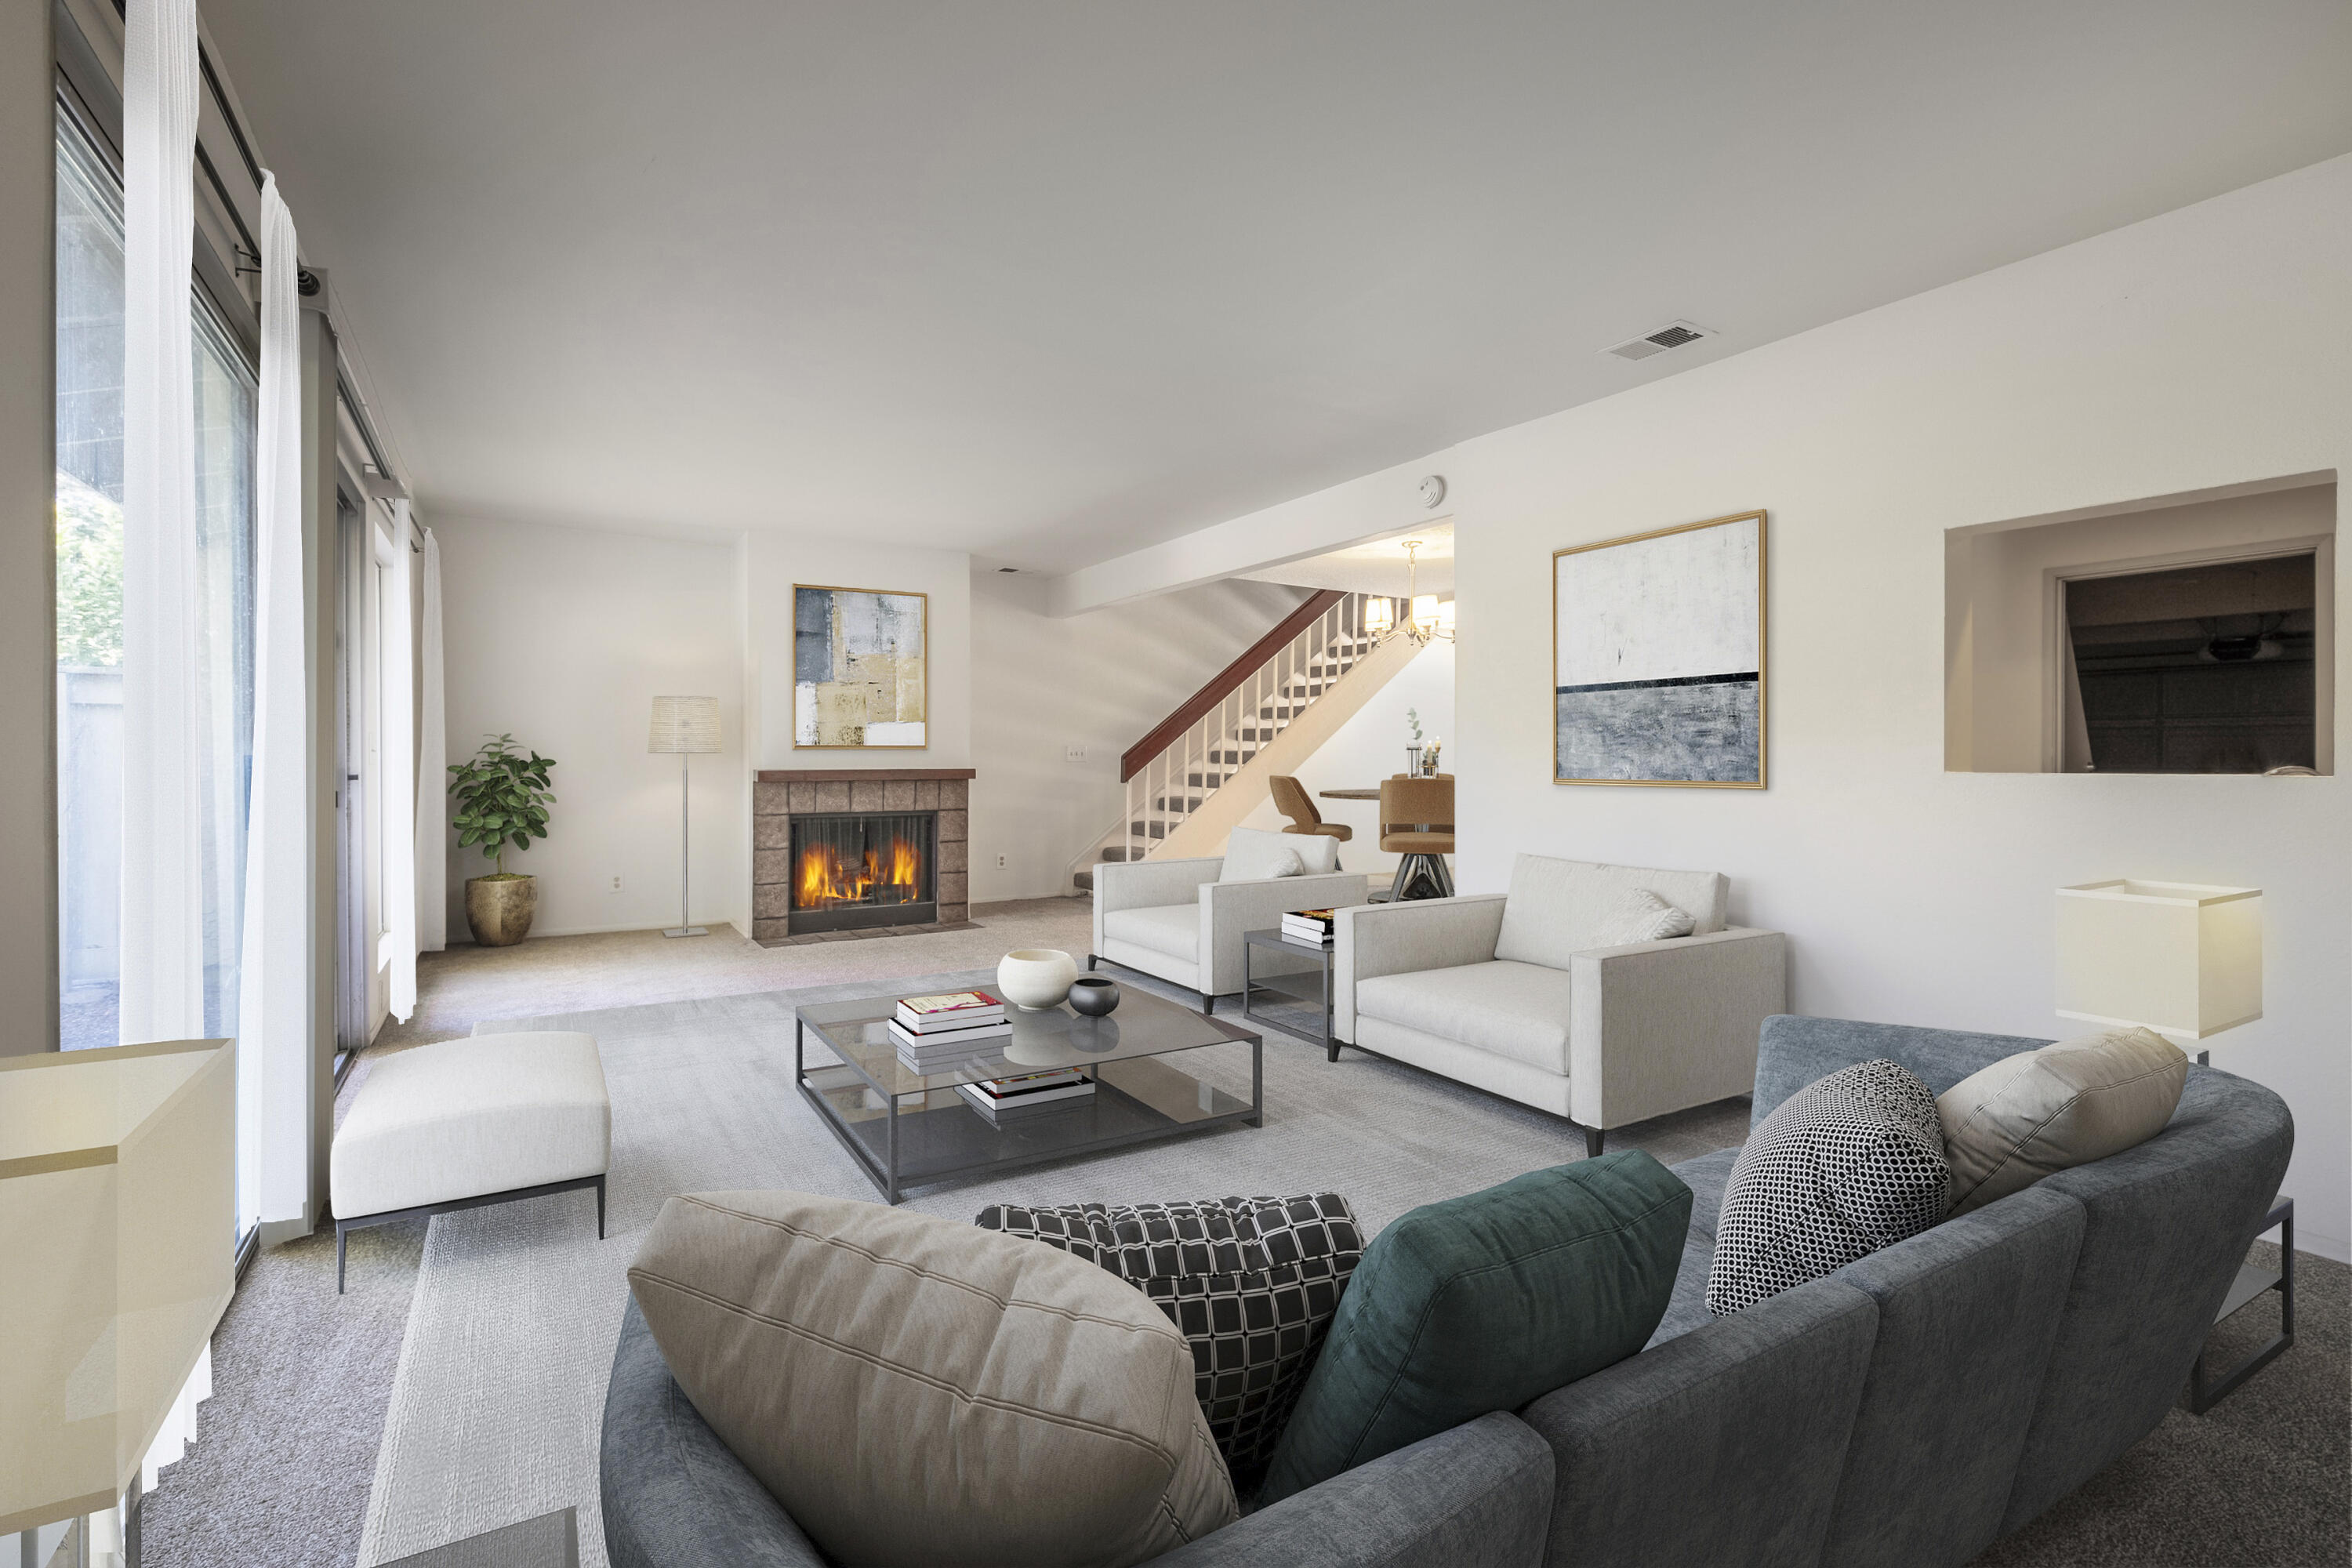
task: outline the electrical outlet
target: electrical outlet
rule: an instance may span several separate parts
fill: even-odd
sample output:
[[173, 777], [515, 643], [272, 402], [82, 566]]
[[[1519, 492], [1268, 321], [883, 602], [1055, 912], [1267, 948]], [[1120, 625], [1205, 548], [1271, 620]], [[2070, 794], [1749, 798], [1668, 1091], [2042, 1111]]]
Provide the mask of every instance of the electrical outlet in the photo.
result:
[[610, 892], [617, 893], [623, 890], [623, 879], [620, 875], [616, 874], [611, 878]]
[[1066, 746], [1066, 760], [1072, 762], [1078, 762], [1086, 760], [1088, 749], [1083, 744], [1071, 744]]
[[1007, 857], [1003, 854], [999, 854], [996, 858], [997, 868], [1004, 868], [1007, 864]]

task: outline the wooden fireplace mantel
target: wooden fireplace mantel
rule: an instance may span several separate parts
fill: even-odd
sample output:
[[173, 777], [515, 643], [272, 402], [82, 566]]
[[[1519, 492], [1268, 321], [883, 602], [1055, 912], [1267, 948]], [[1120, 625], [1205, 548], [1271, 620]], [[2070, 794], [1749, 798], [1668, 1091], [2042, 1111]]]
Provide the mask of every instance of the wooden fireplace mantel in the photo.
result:
[[977, 776], [974, 769], [927, 769], [886, 767], [868, 769], [758, 770], [755, 773], [755, 782], [764, 784], [820, 783], [876, 781], [915, 782], [971, 780]]

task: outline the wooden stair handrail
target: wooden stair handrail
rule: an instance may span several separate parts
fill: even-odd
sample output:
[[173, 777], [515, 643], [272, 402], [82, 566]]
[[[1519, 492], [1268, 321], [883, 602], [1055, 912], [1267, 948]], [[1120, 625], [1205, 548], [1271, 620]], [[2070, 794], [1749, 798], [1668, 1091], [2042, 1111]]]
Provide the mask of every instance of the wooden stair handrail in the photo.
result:
[[1157, 727], [1121, 755], [1121, 783], [1129, 781], [1179, 736], [1233, 693], [1249, 675], [1270, 659], [1346, 595], [1341, 591], [1318, 590], [1288, 616], [1191, 697]]

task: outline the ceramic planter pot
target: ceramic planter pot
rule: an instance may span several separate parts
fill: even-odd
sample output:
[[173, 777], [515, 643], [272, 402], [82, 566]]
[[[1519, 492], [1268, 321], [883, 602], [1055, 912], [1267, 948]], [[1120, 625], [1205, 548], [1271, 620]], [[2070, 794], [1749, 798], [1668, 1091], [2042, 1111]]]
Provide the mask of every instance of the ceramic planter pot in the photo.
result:
[[465, 883], [467, 921], [477, 942], [487, 947], [518, 944], [527, 934], [535, 914], [536, 879], [530, 876], [487, 877], [470, 879]]
[[1039, 1011], [1059, 1005], [1067, 996], [1078, 972], [1072, 955], [1059, 950], [1013, 950], [1001, 961], [997, 973], [998, 986], [1006, 1001], [1025, 1010]]

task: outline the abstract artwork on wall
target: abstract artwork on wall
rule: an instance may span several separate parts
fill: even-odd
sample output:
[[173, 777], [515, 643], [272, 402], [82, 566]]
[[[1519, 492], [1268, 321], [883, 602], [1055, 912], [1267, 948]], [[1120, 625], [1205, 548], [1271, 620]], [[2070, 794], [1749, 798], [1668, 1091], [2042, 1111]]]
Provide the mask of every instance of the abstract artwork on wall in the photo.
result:
[[1558, 551], [1554, 556], [1554, 669], [1555, 783], [1762, 788], [1765, 784], [1765, 513], [1761, 510]]
[[920, 747], [927, 745], [927, 595], [798, 584], [793, 586], [793, 745], [797, 748]]

